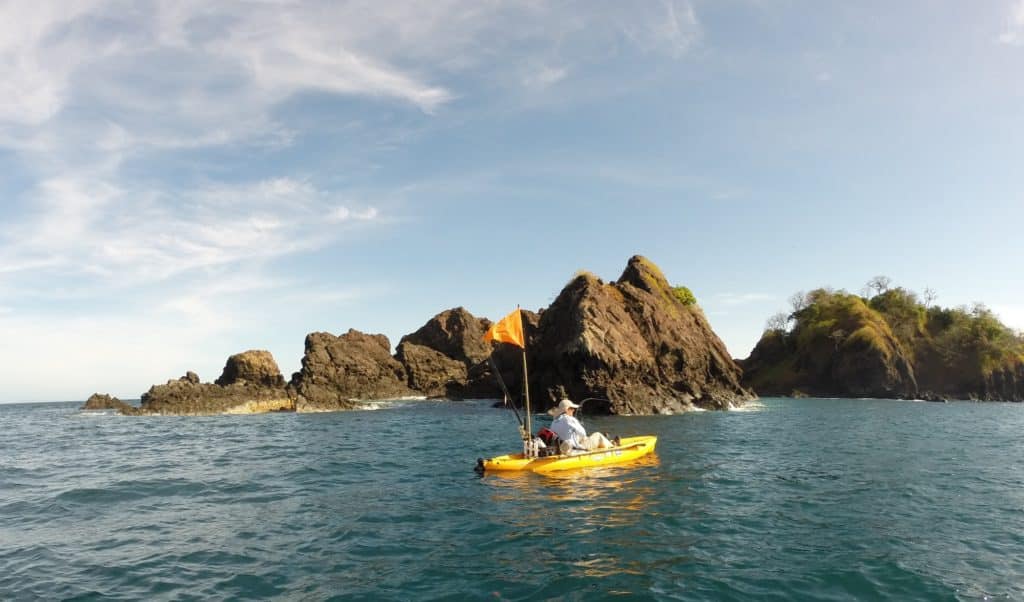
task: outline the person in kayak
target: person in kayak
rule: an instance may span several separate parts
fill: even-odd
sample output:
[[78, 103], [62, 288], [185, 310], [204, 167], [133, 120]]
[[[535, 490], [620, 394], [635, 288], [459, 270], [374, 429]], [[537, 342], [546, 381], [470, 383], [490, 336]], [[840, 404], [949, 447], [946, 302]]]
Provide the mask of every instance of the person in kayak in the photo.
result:
[[588, 435], [584, 427], [575, 416], [576, 410], [581, 406], [568, 399], [562, 399], [556, 407], [548, 412], [555, 417], [550, 428], [561, 440], [561, 446], [560, 451], [564, 454], [570, 453], [574, 450], [590, 450], [613, 447], [612, 443], [606, 436], [599, 432]]

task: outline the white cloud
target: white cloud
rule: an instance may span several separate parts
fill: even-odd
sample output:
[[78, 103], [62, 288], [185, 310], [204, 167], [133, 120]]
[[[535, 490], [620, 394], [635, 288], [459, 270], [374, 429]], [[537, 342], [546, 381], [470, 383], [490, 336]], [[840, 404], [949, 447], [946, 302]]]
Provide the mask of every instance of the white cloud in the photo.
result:
[[1006, 30], [998, 36], [997, 41], [1003, 44], [1017, 46], [1024, 45], [1024, 0], [1018, 0], [1011, 5]]
[[335, 215], [346, 214], [352, 223], [371, 221], [378, 216], [376, 207], [338, 207], [330, 195], [299, 179], [279, 178], [234, 185], [220, 184], [180, 193], [169, 199], [162, 193], [120, 190], [106, 183], [69, 177], [48, 180], [41, 185], [39, 195], [46, 201], [34, 215], [0, 231], [0, 238], [7, 241], [0, 253], [0, 265], [21, 268], [5, 270], [9, 273], [32, 271], [34, 277], [56, 272], [86, 278], [96, 286], [126, 287], [164, 280], [189, 271], [257, 262], [292, 253], [320, 248], [341, 239], [348, 230], [331, 227], [320, 218], [330, 206]]

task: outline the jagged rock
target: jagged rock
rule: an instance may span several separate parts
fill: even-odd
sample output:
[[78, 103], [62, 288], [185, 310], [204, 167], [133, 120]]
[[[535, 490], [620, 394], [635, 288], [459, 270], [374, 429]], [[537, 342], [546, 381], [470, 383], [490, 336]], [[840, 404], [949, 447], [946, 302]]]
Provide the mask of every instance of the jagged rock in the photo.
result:
[[86, 401], [80, 410], [115, 410], [124, 415], [137, 415], [140, 410], [118, 399], [107, 394], [94, 393]]
[[[218, 385], [226, 386], [238, 383], [248, 383], [270, 388], [282, 388], [286, 385], [278, 366], [271, 353], [265, 350], [249, 350], [229, 357], [221, 375], [214, 383]], [[191, 382], [198, 383], [199, 379], [192, 371], [185, 376]]]
[[490, 346], [483, 341], [483, 335], [491, 325], [490, 320], [477, 318], [461, 306], [441, 312], [432, 318], [422, 327], [415, 332], [402, 338], [398, 347], [406, 343], [415, 344], [432, 349], [452, 359], [468, 365], [473, 365], [485, 360], [490, 352]]
[[551, 406], [564, 393], [574, 399], [600, 398], [587, 404], [587, 410], [620, 414], [644, 414], [673, 413], [697, 407], [725, 409], [755, 397], [740, 384], [741, 372], [687, 290], [670, 286], [658, 267], [641, 256], [632, 257], [618, 282], [607, 284], [587, 272], [574, 278], [540, 317], [538, 341], [532, 345], [531, 395], [539, 411]]
[[283, 411], [295, 411], [295, 402], [285, 387], [284, 380], [272, 355], [268, 351], [252, 350], [229, 356], [221, 377], [214, 383], [202, 383], [195, 372], [189, 371], [185, 376], [162, 385], [155, 385], [142, 395], [139, 413], [169, 415], [205, 415]]
[[[162, 385], [155, 385], [142, 395], [139, 413], [165, 415], [205, 415], [251, 413], [261, 413], [275, 411], [295, 411], [295, 401], [283, 386], [268, 386], [240, 379], [229, 384], [201, 383], [195, 372], [188, 372], [185, 376]], [[268, 352], [258, 352], [266, 355], [263, 360], [269, 360], [276, 371], [276, 363]], [[251, 352], [231, 356], [237, 358]], [[228, 365], [233, 365], [229, 358]]]
[[[460, 306], [440, 313], [415, 332], [402, 338], [397, 348], [396, 358], [405, 368], [410, 388], [431, 397], [464, 398], [469, 390], [467, 386], [469, 369], [485, 362], [491, 350], [482, 337], [491, 324], [489, 320], [477, 318]], [[498, 386], [493, 383], [487, 391], [492, 393]]]
[[155, 385], [143, 394], [140, 409], [142, 414], [177, 415], [209, 415], [243, 413], [260, 413], [274, 411], [295, 411], [295, 402], [283, 388], [269, 388], [247, 383], [223, 386], [212, 383], [195, 383], [183, 378], [161, 385]]
[[435, 350], [425, 346], [404, 342], [399, 346], [396, 358], [404, 367], [408, 376], [408, 387], [430, 397], [440, 397], [457, 398], [462, 396], [467, 380], [467, 367], [464, 363], [451, 358]]
[[329, 411], [358, 407], [358, 400], [375, 399], [393, 399], [417, 394], [408, 387], [405, 368], [390, 355], [390, 343], [385, 335], [370, 335], [352, 329], [340, 336], [320, 332], [307, 334], [301, 372], [295, 373], [289, 387], [294, 392], [298, 411]]

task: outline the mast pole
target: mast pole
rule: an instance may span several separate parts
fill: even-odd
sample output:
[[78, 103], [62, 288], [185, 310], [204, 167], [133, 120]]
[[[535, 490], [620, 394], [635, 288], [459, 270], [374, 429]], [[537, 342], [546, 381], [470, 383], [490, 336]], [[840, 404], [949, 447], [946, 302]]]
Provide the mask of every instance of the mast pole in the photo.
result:
[[530, 406], [530, 398], [528, 380], [526, 354], [525, 347], [522, 354], [523, 362], [523, 377], [524, 385], [525, 407], [525, 431], [524, 435], [527, 441], [528, 440], [532, 439], [531, 411]]
[[[525, 329], [524, 334], [522, 357], [523, 361], [523, 385], [525, 404], [525, 427], [524, 440], [529, 441], [533, 438], [532, 431], [529, 387], [528, 380], [526, 350]], [[521, 310], [517, 304], [517, 312], [520, 312], [519, 318], [521, 323], [522, 317]]]

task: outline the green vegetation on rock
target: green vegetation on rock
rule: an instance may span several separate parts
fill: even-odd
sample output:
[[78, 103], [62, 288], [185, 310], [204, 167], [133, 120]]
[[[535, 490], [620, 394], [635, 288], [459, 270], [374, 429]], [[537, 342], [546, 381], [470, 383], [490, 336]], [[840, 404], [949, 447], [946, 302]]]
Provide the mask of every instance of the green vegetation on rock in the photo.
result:
[[696, 304], [696, 298], [690, 289], [685, 286], [676, 286], [671, 289], [673, 296], [684, 305], [688, 306]]
[[924, 396], [1019, 400], [1024, 399], [1024, 335], [1005, 326], [983, 305], [947, 309], [930, 305], [936, 294], [927, 289], [924, 302], [913, 292], [901, 287], [890, 287], [890, 279], [879, 276], [868, 283], [867, 290], [875, 289], [874, 296], [861, 296], [825, 288], [792, 296], [792, 313], [775, 315], [769, 320], [762, 338], [744, 365], [746, 380], [760, 394], [788, 394], [798, 389], [825, 395]]

